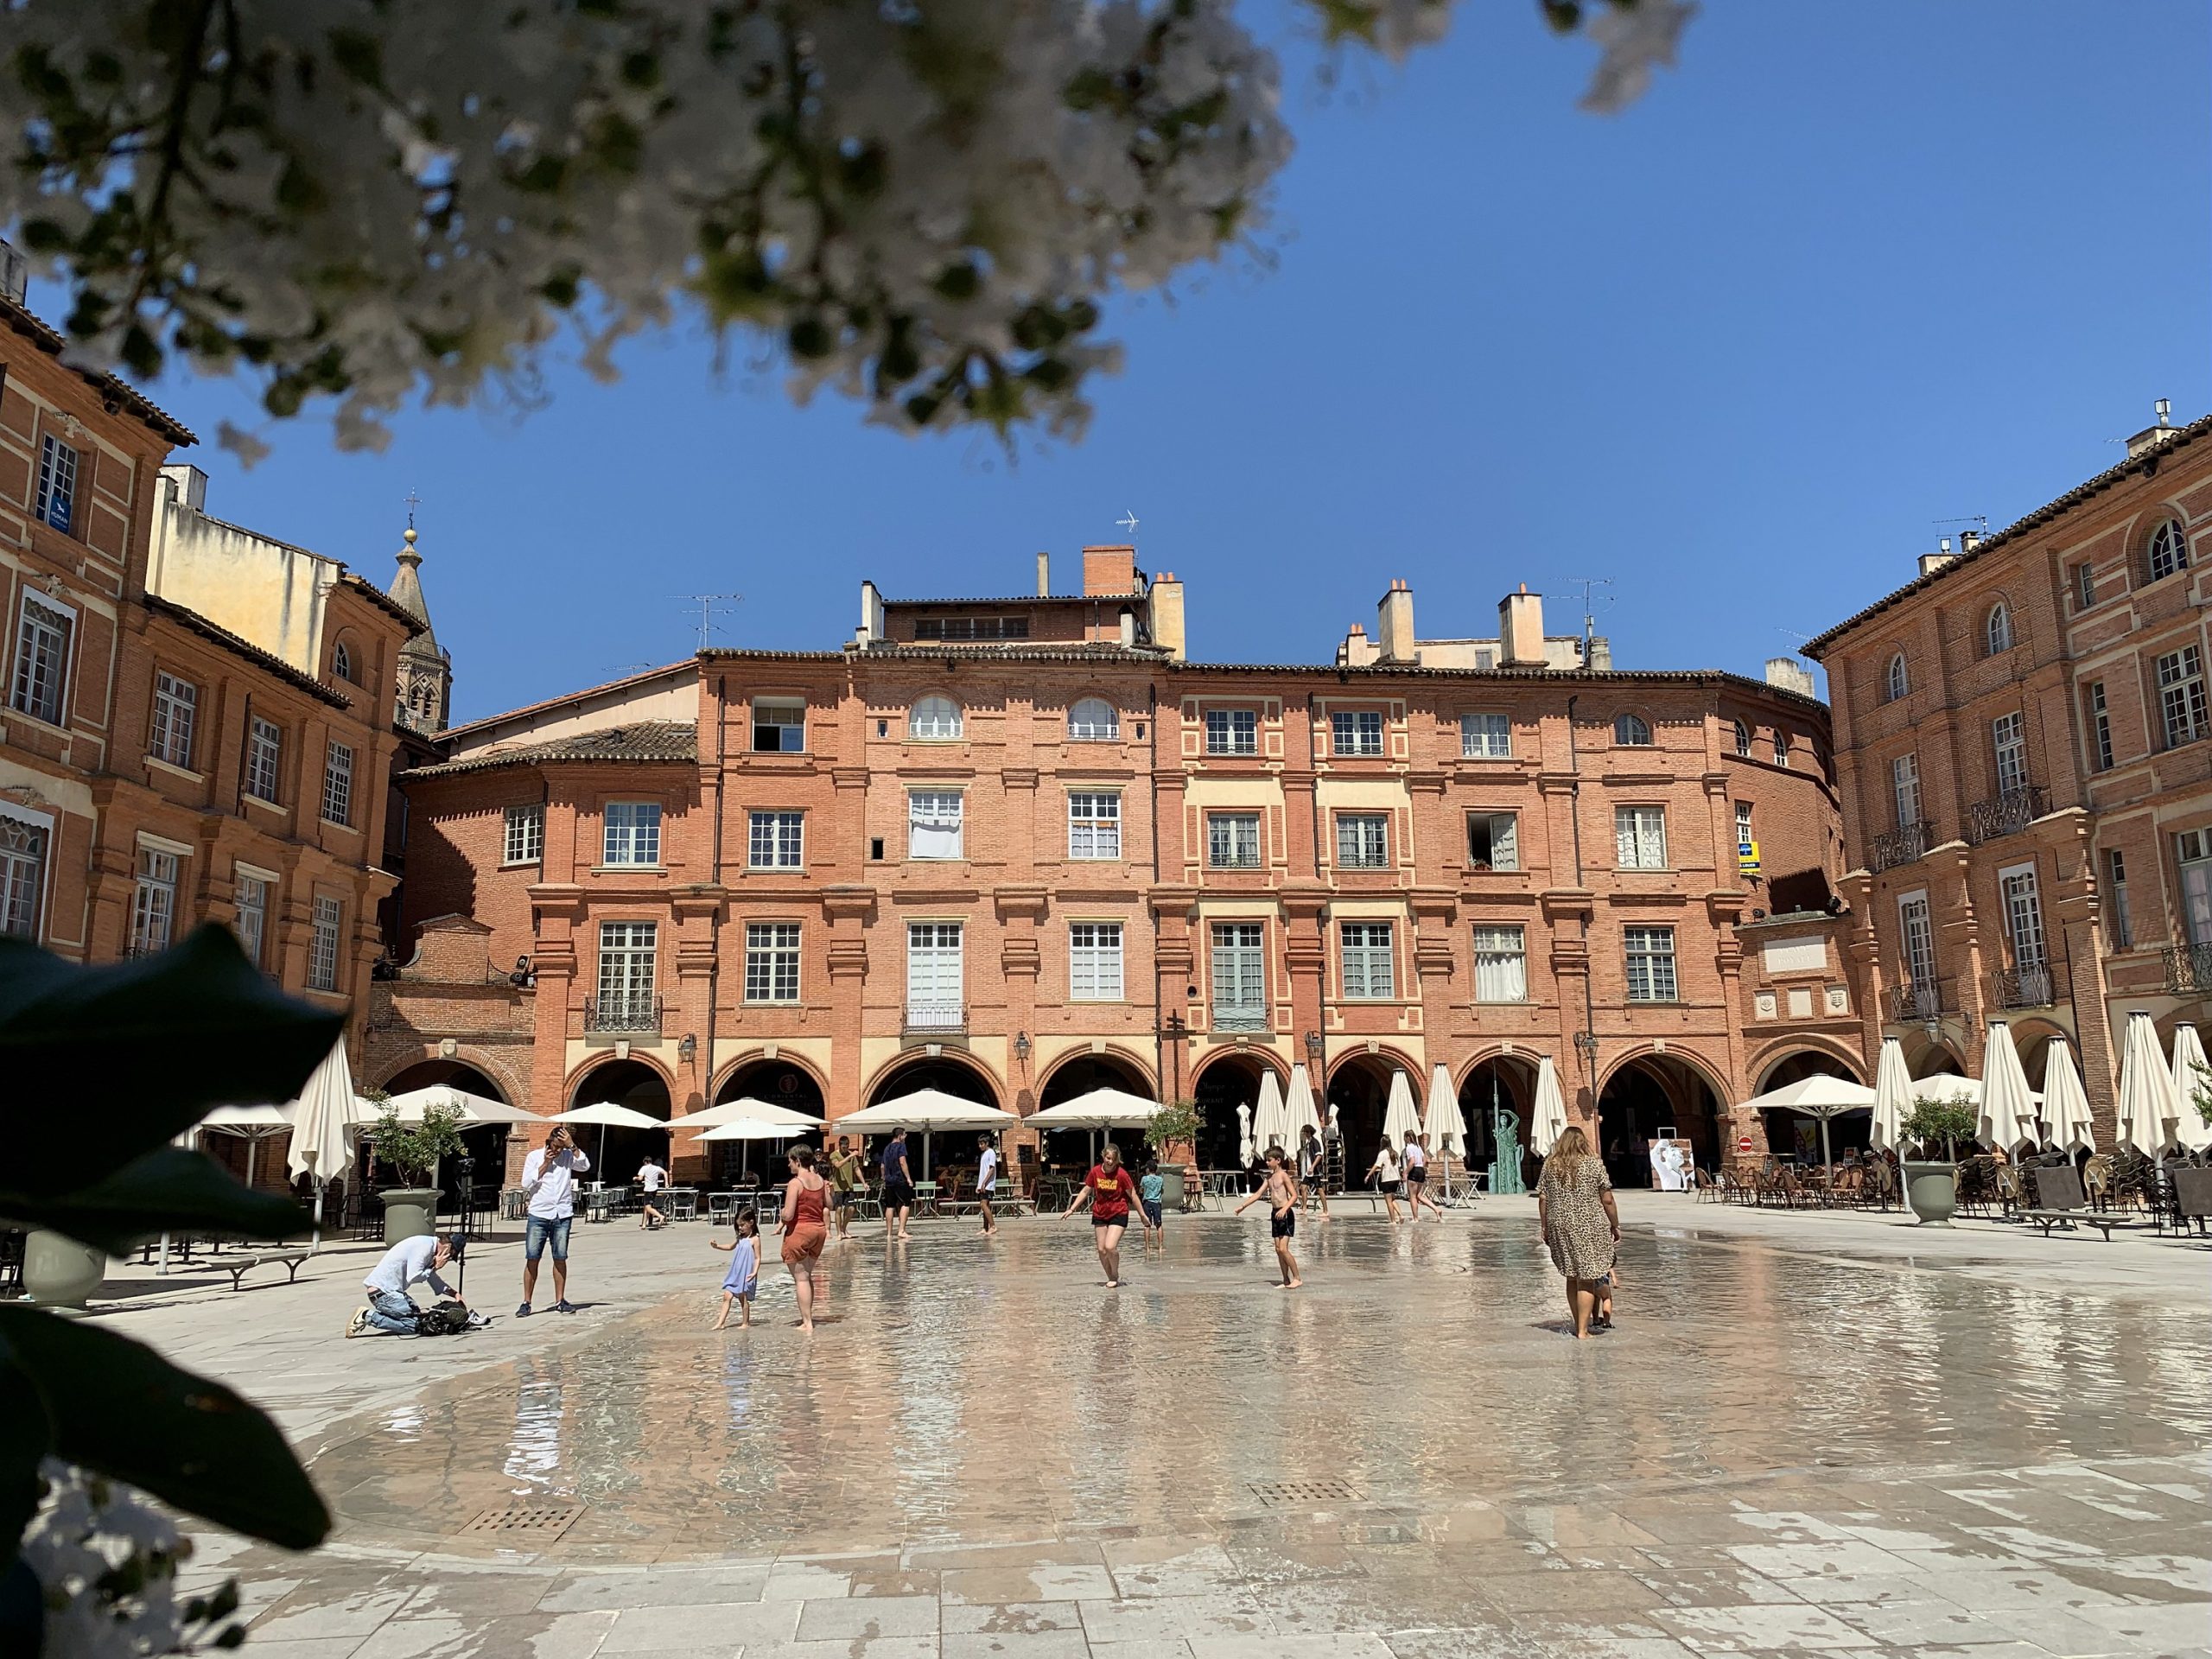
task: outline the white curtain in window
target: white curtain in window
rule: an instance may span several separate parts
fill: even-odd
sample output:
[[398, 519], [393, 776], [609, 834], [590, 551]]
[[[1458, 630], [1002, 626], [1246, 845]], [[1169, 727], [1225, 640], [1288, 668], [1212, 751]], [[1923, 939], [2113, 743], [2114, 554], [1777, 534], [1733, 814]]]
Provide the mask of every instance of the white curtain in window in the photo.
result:
[[1476, 1000], [1484, 1002], [1518, 1002], [1527, 1001], [1527, 984], [1524, 931], [1518, 926], [1475, 929]]
[[957, 791], [915, 791], [910, 794], [910, 823], [909, 856], [917, 859], [957, 860], [963, 856], [963, 797]]

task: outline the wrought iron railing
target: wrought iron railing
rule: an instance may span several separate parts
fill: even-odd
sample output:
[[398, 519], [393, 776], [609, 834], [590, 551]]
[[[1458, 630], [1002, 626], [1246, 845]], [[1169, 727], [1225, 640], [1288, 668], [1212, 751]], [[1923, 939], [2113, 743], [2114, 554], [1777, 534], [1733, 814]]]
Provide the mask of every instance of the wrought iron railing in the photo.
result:
[[1264, 1005], [1249, 1006], [1215, 1004], [1211, 1010], [1211, 1028], [1217, 1032], [1247, 1033], [1268, 1030], [1271, 1023], [1270, 1010]]
[[912, 1032], [961, 1032], [965, 1028], [964, 1005], [957, 1001], [949, 1002], [909, 1002], [906, 1011], [906, 1030]]
[[2053, 975], [2048, 964], [2035, 964], [1996, 971], [1993, 976], [1997, 1005], [2008, 1010], [2051, 1007], [2055, 1002]]
[[1914, 861], [1923, 856], [1935, 840], [1933, 823], [1924, 819], [1902, 825], [1894, 830], [1875, 836], [1872, 849], [1872, 868], [1876, 873]]
[[1893, 1017], [1901, 1021], [1921, 1020], [1937, 1017], [1944, 1012], [1944, 986], [1942, 981], [1932, 980], [1920, 982], [1907, 982], [1892, 988]]
[[2043, 785], [2025, 785], [2004, 791], [1992, 798], [1974, 804], [1967, 810], [1967, 839], [1974, 845], [2018, 832], [2048, 811], [2048, 790]]
[[587, 1000], [583, 1027], [587, 1033], [660, 1032], [663, 1008], [659, 998], [645, 993], [616, 993], [599, 995]]
[[2163, 952], [2165, 969], [2165, 988], [2169, 993], [2197, 994], [2212, 991], [2212, 944], [2176, 944], [2166, 947]]

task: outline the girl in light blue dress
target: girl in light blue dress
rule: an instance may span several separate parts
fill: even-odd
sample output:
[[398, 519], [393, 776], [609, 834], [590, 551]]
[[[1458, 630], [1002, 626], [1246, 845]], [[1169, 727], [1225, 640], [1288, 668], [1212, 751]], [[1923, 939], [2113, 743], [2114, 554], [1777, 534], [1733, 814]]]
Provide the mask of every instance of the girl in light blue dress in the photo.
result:
[[730, 1252], [733, 1256], [721, 1286], [723, 1301], [715, 1330], [726, 1329], [734, 1302], [741, 1311], [741, 1328], [750, 1328], [751, 1309], [757, 1289], [759, 1249], [757, 1220], [751, 1211], [740, 1211], [734, 1218], [734, 1239], [728, 1243], [712, 1240], [713, 1248]]

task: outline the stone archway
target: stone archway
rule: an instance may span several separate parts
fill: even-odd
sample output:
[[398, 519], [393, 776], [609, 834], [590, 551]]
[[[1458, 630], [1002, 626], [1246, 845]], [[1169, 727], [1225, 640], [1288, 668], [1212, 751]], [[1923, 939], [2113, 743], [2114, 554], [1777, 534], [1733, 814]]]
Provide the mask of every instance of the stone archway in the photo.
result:
[[1963, 1060], [1947, 1042], [1941, 1040], [1931, 1042], [1923, 1038], [1916, 1041], [1908, 1040], [1904, 1049], [1909, 1076], [1915, 1080], [1936, 1076], [1965, 1076], [1966, 1069]]
[[[876, 1105], [927, 1088], [962, 1099], [1002, 1109], [995, 1084], [978, 1065], [948, 1051], [932, 1057], [925, 1051], [892, 1064], [879, 1076], [864, 1104]], [[970, 1160], [976, 1137], [969, 1135], [909, 1137], [911, 1165], [917, 1179], [933, 1179], [931, 1163], [946, 1167]]]
[[1327, 1098], [1342, 1137], [1342, 1185], [1348, 1189], [1363, 1188], [1379, 1151], [1392, 1076], [1399, 1071], [1408, 1071], [1418, 1111], [1422, 1092], [1417, 1074], [1395, 1056], [1387, 1053], [1356, 1053], [1341, 1058], [1328, 1080]]
[[[666, 1078], [654, 1067], [640, 1059], [609, 1059], [580, 1074], [570, 1088], [569, 1108], [607, 1103], [622, 1106], [668, 1123], [672, 1115], [671, 1093]], [[592, 1179], [621, 1185], [632, 1179], [648, 1154], [667, 1160], [673, 1157], [671, 1130], [573, 1125], [575, 1142], [593, 1158]]]
[[[1762, 1095], [1811, 1077], [1832, 1077], [1863, 1083], [1847, 1062], [1821, 1049], [1791, 1049], [1769, 1061], [1754, 1093]], [[1770, 1154], [1791, 1156], [1805, 1165], [1821, 1162], [1821, 1120], [1797, 1112], [1770, 1110], [1763, 1112], [1765, 1148]], [[1834, 1156], [1840, 1157], [1847, 1151], [1866, 1154], [1871, 1145], [1872, 1113], [1856, 1111], [1828, 1120], [1827, 1145]]]
[[[735, 1065], [715, 1088], [714, 1105], [744, 1098], [751, 1098], [823, 1119], [827, 1116], [821, 1083], [808, 1068], [787, 1059], [760, 1058]], [[822, 1144], [820, 1130], [772, 1142], [723, 1141], [687, 1146], [684, 1154], [711, 1153], [708, 1163], [713, 1180], [724, 1183], [741, 1175], [772, 1170], [781, 1179], [782, 1153], [796, 1144]]]
[[[1109, 1052], [1106, 1053], [1077, 1053], [1060, 1061], [1045, 1077], [1037, 1096], [1039, 1110], [1056, 1105], [1104, 1086], [1147, 1098], [1154, 1098], [1152, 1083], [1135, 1063]], [[1096, 1131], [1067, 1129], [1045, 1131], [1041, 1137], [1039, 1156], [1048, 1164], [1071, 1162], [1109, 1141], [1121, 1149], [1124, 1163], [1140, 1170], [1148, 1152], [1141, 1129]]]
[[1693, 1160], [1700, 1170], [1718, 1171], [1725, 1157], [1722, 1096], [1705, 1071], [1674, 1053], [1646, 1053], [1620, 1063], [1607, 1077], [1599, 1095], [1597, 1138], [1608, 1173], [1617, 1187], [1650, 1186], [1649, 1141], [1662, 1129], [1690, 1142]]
[[1201, 1122], [1196, 1156], [1202, 1169], [1229, 1170], [1243, 1168], [1236, 1109], [1240, 1105], [1255, 1112], [1263, 1075], [1273, 1071], [1282, 1087], [1284, 1076], [1271, 1057], [1252, 1050], [1224, 1049], [1203, 1060], [1192, 1081], [1193, 1096], [1199, 1107]]
[[[506, 1090], [487, 1071], [466, 1061], [440, 1058], [422, 1059], [402, 1068], [383, 1086], [385, 1093], [397, 1096], [425, 1087], [446, 1086], [512, 1105]], [[466, 1154], [474, 1160], [469, 1180], [477, 1189], [492, 1188], [490, 1198], [496, 1202], [498, 1188], [506, 1171], [511, 1126], [502, 1124], [470, 1127], [461, 1131]], [[461, 1175], [456, 1165], [441, 1164], [438, 1178], [444, 1204], [458, 1209], [461, 1200]]]

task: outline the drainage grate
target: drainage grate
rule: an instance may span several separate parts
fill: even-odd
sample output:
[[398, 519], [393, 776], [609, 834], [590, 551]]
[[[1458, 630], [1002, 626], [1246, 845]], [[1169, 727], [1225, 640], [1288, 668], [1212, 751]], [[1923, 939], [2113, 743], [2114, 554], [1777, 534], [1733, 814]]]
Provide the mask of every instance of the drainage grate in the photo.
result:
[[525, 1503], [481, 1512], [461, 1529], [461, 1534], [524, 1536], [535, 1541], [550, 1541], [559, 1537], [582, 1516], [584, 1506], [577, 1503]]
[[1361, 1494], [1347, 1482], [1337, 1478], [1269, 1483], [1250, 1483], [1250, 1489], [1263, 1503], [1279, 1508], [1318, 1503], [1357, 1502]]

